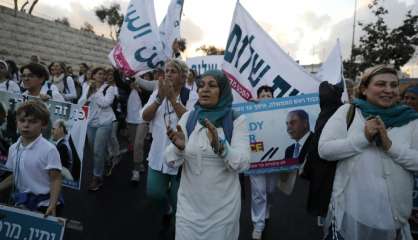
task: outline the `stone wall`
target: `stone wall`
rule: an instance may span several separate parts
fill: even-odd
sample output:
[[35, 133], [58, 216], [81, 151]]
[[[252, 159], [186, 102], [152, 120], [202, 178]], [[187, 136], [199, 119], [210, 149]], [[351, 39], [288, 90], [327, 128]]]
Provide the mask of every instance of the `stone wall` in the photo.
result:
[[38, 55], [44, 63], [48, 64], [52, 61], [62, 61], [74, 67], [74, 69], [78, 69], [79, 63], [84, 62], [90, 65], [99, 66], [110, 66], [107, 56], [114, 44], [112, 40], [66, 26], [62, 24], [47, 20], [20, 12], [15, 16], [14, 10], [6, 7], [0, 6], [0, 59], [14, 59], [18, 65], [26, 64], [29, 60], [31, 55]]

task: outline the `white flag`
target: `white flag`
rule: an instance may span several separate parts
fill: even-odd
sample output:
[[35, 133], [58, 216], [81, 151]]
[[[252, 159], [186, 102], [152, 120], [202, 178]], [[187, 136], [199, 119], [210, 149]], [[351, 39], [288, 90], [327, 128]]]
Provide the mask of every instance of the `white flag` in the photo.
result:
[[310, 75], [279, 47], [271, 37], [258, 25], [247, 11], [237, 2], [224, 56], [223, 70], [230, 80], [231, 86], [234, 90], [234, 102], [241, 102], [256, 98], [256, 93], [258, 88], [263, 85], [268, 85], [274, 88], [274, 97], [283, 97], [297, 95], [303, 93], [317, 93], [320, 82]]
[[342, 101], [348, 101], [348, 96], [345, 84], [343, 73], [343, 64], [340, 45], [339, 40], [337, 40], [336, 44], [319, 70], [315, 75], [318, 80], [323, 81], [327, 81], [332, 84], [340, 84], [344, 87], [344, 91], [342, 97]]
[[332, 84], [336, 84], [340, 82], [341, 82], [342, 78], [341, 79], [342, 73], [342, 61], [339, 42], [338, 39], [336, 44], [328, 56], [315, 76], [321, 81], [327, 81]]
[[122, 70], [126, 75], [131, 76], [138, 72], [158, 67], [162, 67], [166, 58], [162, 51], [163, 47], [160, 40], [158, 28], [157, 27], [153, 0], [131, 0], [126, 13], [117, 44], [112, 50], [109, 55], [109, 59], [112, 65]]
[[161, 23], [159, 27], [159, 32], [163, 47], [163, 52], [167, 58], [172, 58], [172, 44], [175, 39], [180, 39], [180, 28], [181, 18], [184, 0], [172, 0], [168, 8], [166, 15]]

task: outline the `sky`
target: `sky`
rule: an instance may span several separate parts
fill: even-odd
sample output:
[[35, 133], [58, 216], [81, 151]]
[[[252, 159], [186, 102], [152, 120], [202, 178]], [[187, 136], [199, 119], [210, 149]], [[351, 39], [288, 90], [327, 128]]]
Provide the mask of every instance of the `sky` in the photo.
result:
[[[356, 0], [239, 0], [252, 16], [286, 53], [302, 64], [322, 63], [339, 38], [344, 58], [349, 56], [351, 44], [354, 6]], [[195, 49], [204, 44], [225, 48], [236, 0], [185, 0], [182, 19], [182, 36], [187, 39], [188, 45], [186, 56], [189, 57], [203, 55]], [[67, 17], [72, 27], [79, 28], [86, 22], [93, 24], [96, 34], [109, 36], [109, 27], [105, 24], [100, 22], [94, 13], [95, 9], [102, 5], [109, 6], [113, 3], [119, 3], [124, 13], [130, 0], [40, 0], [33, 14], [46, 18], [52, 19]], [[384, 0], [383, 5], [390, 11], [386, 21], [390, 27], [394, 27], [401, 23], [407, 11], [411, 9], [418, 15], [418, 0]], [[373, 21], [373, 16], [366, 6], [373, 0], [358, 0], [358, 21], [367, 22]], [[169, 4], [170, 0], [154, 0], [156, 15], [158, 24], [163, 18]], [[10, 0], [0, 0], [0, 4], [5, 5], [4, 2], [14, 2]], [[357, 41], [361, 30], [357, 27], [356, 36]], [[418, 64], [418, 60], [414, 63]]]

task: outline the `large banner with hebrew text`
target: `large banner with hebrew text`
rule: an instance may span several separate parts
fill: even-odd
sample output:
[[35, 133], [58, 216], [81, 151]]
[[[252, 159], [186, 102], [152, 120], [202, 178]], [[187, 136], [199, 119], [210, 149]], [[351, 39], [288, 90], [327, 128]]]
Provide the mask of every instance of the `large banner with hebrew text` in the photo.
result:
[[224, 55], [223, 70], [229, 79], [233, 90], [235, 103], [255, 99], [257, 90], [261, 85], [267, 85], [273, 87], [274, 91], [274, 97], [278, 98], [310, 93], [317, 93], [320, 81], [316, 79], [308, 73], [280, 48], [272, 38], [265, 32], [242, 6], [238, 0], [237, 2]]

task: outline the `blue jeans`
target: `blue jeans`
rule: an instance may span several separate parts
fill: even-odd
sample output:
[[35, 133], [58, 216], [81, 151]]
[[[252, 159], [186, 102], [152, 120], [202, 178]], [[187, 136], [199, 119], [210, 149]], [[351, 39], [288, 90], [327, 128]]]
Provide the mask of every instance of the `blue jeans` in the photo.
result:
[[87, 129], [87, 134], [89, 146], [93, 153], [94, 164], [93, 175], [97, 177], [102, 177], [104, 170], [104, 165], [107, 153], [107, 143], [111, 137], [112, 123], [108, 123], [110, 124], [106, 124], [94, 127], [89, 125]]

